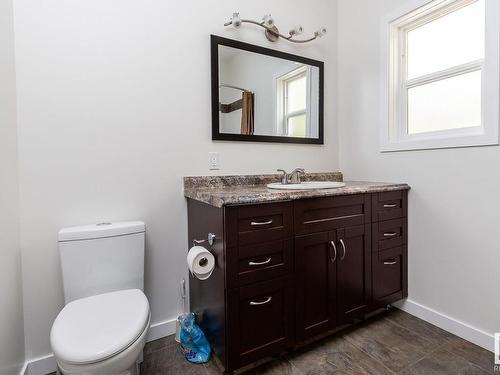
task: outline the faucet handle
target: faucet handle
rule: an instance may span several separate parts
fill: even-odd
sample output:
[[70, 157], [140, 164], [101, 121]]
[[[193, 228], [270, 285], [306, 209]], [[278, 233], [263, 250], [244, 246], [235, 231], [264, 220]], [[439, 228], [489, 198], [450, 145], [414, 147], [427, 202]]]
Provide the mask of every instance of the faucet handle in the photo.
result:
[[288, 184], [288, 174], [285, 170], [281, 169], [277, 169], [277, 172], [280, 172], [282, 174], [281, 177], [281, 183], [284, 184]]
[[291, 179], [291, 183], [296, 184], [300, 184], [301, 182], [301, 175], [305, 175], [305, 170], [302, 168], [296, 168], [295, 170], [290, 173]]

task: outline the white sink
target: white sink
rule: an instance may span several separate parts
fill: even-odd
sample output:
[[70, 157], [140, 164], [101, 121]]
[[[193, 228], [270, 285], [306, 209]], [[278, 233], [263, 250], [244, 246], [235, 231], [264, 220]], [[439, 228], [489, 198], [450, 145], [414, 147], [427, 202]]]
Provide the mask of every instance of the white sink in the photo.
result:
[[346, 186], [346, 184], [342, 182], [324, 181], [308, 181], [298, 184], [291, 184], [271, 183], [266, 186], [271, 189], [288, 190], [306, 190], [323, 189], [340, 188]]

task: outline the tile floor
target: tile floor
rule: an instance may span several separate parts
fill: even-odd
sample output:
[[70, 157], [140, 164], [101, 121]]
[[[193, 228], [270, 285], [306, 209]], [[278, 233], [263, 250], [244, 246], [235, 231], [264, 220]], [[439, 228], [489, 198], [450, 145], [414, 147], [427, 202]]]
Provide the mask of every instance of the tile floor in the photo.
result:
[[[329, 374], [420, 374], [424, 375], [439, 374], [500, 374], [493, 369], [493, 353], [472, 344], [408, 314], [396, 309], [382, 314], [334, 335], [303, 347], [295, 352], [286, 354], [281, 357], [246, 372], [246, 374], [261, 374], [276, 375], [280, 374], [297, 375], [308, 374], [312, 375]], [[203, 365], [194, 365], [187, 362], [182, 356], [172, 335], [146, 344], [144, 360], [141, 366], [141, 375], [173, 374], [178, 375], [213, 375], [222, 373], [212, 361]]]

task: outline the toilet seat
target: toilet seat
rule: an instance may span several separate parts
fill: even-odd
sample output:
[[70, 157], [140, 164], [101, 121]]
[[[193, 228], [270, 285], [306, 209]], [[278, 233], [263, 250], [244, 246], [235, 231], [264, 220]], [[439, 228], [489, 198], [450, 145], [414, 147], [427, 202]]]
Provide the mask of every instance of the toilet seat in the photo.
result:
[[150, 312], [148, 300], [142, 291], [138, 289], [129, 289], [78, 299], [67, 304], [59, 314], [54, 323], [50, 335], [51, 345], [55, 355], [58, 360], [66, 363], [79, 365], [99, 362], [115, 356], [126, 349], [141, 337], [147, 328], [150, 318]]

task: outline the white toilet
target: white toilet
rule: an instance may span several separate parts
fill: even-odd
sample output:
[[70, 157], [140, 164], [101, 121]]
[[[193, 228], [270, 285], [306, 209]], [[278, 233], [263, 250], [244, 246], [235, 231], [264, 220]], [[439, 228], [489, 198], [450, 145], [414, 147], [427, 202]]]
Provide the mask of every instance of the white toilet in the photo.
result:
[[142, 358], [142, 352], [150, 322], [150, 310], [148, 301], [143, 292], [144, 278], [144, 261], [145, 227], [144, 222], [124, 222], [120, 223], [106, 223], [62, 229], [58, 237], [64, 288], [65, 305], [53, 324], [50, 336], [51, 345], [60, 371], [64, 374], [95, 375], [138, 375], [138, 363]]

